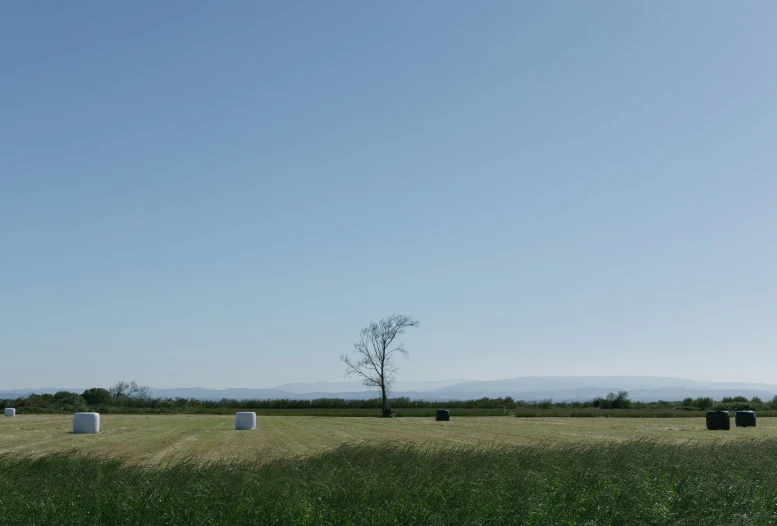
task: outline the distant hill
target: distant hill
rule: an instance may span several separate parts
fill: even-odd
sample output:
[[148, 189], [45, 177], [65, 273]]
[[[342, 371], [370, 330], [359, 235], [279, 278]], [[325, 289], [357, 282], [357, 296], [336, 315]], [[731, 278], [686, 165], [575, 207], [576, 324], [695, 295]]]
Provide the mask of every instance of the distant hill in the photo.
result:
[[[622, 390], [628, 391], [634, 401], [680, 400], [687, 397], [709, 396], [715, 399], [731, 396], [759, 397], [767, 401], [777, 394], [777, 385], [740, 382], [707, 382], [688, 379], [646, 376], [561, 376], [551, 377], [533, 376], [488, 381], [448, 380], [428, 382], [397, 382], [391, 396], [430, 400], [462, 400], [486, 397], [499, 397], [510, 396], [517, 400], [531, 401], [549, 399], [556, 401], [585, 401]], [[173, 398], [179, 397], [206, 400], [237, 399], [305, 399], [326, 398], [367, 399], [377, 397], [377, 391], [365, 389], [358, 381], [348, 382], [316, 382], [285, 384], [270, 388], [246, 388], [212, 389], [195, 387], [183, 388], [151, 389], [152, 397]], [[82, 392], [83, 389], [40, 388], [0, 391], [0, 398], [14, 398], [30, 393], [53, 393], [60, 390]]]
[[[275, 389], [297, 393], [309, 393], [313, 392], [320, 393], [353, 392], [363, 391], [365, 386], [359, 381], [342, 381], [340, 382], [306, 382], [287, 384], [276, 386]], [[394, 385], [394, 391], [406, 391], [423, 392], [432, 391], [458, 384], [473, 381], [468, 379], [452, 379], [447, 380], [419, 382], [397, 381]]]
[[688, 379], [646, 376], [613, 376], [593, 377], [583, 376], [579, 377], [522, 377], [491, 381], [484, 381], [461, 383], [443, 388], [434, 393], [441, 399], [466, 399], [486, 396], [490, 397], [511, 396], [517, 400], [529, 400], [552, 399], [556, 401], [584, 401], [613, 392], [624, 390], [629, 392], [632, 399], [641, 401], [677, 400], [687, 397], [709, 396], [718, 399], [728, 396], [758, 396], [764, 399], [771, 398], [777, 393], [777, 385], [739, 382], [707, 382]]
[[60, 391], [65, 391], [81, 393], [86, 389], [84, 388], [25, 388], [23, 389], [0, 390], [0, 399], [11, 399], [25, 396], [32, 393], [39, 394], [54, 394]]

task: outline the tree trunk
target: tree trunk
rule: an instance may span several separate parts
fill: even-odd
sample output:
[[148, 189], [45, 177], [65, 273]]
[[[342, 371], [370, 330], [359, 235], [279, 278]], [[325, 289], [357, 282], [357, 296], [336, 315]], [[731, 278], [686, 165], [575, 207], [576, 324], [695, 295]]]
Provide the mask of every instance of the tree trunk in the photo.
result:
[[392, 411], [387, 406], [387, 402], [386, 391], [384, 386], [381, 386], [382, 396], [382, 416], [383, 418], [387, 418], [392, 416]]

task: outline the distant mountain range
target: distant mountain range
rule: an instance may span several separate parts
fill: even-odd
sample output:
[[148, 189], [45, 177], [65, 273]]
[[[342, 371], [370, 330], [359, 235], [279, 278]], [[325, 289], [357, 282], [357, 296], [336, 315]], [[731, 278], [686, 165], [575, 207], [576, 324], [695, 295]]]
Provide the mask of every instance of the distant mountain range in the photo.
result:
[[[536, 376], [487, 381], [476, 381], [459, 379], [427, 382], [396, 382], [391, 396], [430, 400], [464, 400], [485, 397], [501, 397], [510, 396], [517, 400], [531, 401], [549, 399], [556, 401], [584, 401], [622, 390], [628, 391], [633, 401], [680, 400], [687, 397], [709, 396], [715, 399], [732, 396], [760, 397], [765, 400], [770, 399], [777, 394], [777, 385], [740, 382], [709, 382], [678, 378], [643, 376], [556, 376]], [[376, 390], [367, 390], [358, 382], [311, 382], [280, 385], [272, 388], [232, 388], [228, 389], [186, 388], [152, 389], [152, 397], [171, 398], [192, 398], [204, 400], [239, 399], [304, 399], [327, 398], [362, 399], [376, 398]], [[52, 393], [62, 390], [81, 392], [85, 389], [51, 388], [0, 390], [0, 398], [14, 398], [30, 393]]]

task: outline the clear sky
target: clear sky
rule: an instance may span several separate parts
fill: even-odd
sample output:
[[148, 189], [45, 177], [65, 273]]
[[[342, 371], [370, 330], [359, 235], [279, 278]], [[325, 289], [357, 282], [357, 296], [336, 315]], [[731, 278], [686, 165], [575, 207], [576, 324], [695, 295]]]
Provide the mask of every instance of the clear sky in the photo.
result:
[[401, 380], [490, 379], [529, 375], [649, 374], [700, 379], [777, 382], [777, 5], [773, 2], [470, 2], [438, 0], [422, 2], [7, 2], [0, 7], [0, 388], [106, 386], [124, 378], [155, 387], [264, 387], [295, 381], [342, 380], [344, 368], [338, 359], [369, 322], [396, 311], [419, 318], [422, 325], [404, 338], [411, 358], [401, 365]]

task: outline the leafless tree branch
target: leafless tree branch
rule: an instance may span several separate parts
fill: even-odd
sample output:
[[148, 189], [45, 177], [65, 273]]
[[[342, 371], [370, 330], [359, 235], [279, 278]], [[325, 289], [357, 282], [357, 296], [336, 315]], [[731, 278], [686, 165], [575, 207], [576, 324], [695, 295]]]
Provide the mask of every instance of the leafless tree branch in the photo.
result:
[[344, 354], [339, 357], [346, 365], [346, 376], [356, 375], [361, 378], [363, 385], [370, 387], [378, 387], [381, 391], [383, 416], [389, 415], [387, 401], [397, 370], [393, 357], [396, 352], [408, 359], [408, 354], [402, 343], [391, 349], [391, 346], [398, 336], [404, 334], [407, 328], [419, 326], [419, 321], [404, 315], [393, 314], [376, 323], [372, 323], [360, 332], [360, 341], [355, 342], [353, 346], [353, 358]]

